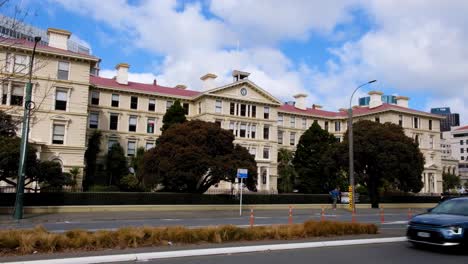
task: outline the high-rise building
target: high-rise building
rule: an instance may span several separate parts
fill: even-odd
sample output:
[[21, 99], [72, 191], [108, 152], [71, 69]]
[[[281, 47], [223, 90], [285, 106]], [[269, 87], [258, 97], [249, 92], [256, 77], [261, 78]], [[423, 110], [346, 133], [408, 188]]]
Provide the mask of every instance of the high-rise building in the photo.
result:
[[[388, 104], [392, 104], [396, 105], [397, 103], [397, 96], [391, 95], [382, 95], [381, 97], [382, 103]], [[359, 98], [359, 106], [369, 106], [370, 100], [370, 96], [366, 96], [368, 97], [363, 97]]]
[[450, 131], [452, 126], [453, 127], [460, 126], [460, 121], [459, 114], [457, 113], [451, 113], [450, 107], [443, 107], [439, 108], [431, 108], [431, 113], [440, 115], [445, 116], [445, 119], [441, 120], [441, 126], [440, 124], [441, 132], [443, 132]]

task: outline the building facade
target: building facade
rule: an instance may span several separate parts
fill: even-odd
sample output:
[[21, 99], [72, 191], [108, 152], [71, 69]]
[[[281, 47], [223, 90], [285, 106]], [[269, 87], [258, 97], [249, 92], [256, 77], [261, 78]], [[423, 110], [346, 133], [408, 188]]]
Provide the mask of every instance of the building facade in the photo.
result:
[[[180, 100], [186, 110], [187, 118], [214, 122], [235, 134], [235, 142], [247, 148], [257, 162], [258, 176], [257, 189], [262, 192], [277, 193], [277, 154], [279, 147], [294, 150], [302, 134], [314, 121], [341, 141], [347, 129], [347, 111], [343, 109], [337, 112], [325, 111], [318, 105], [306, 106], [306, 94], [294, 94], [295, 101], [285, 104], [249, 79], [249, 72], [233, 71], [231, 83], [218, 87], [213, 83], [217, 76], [209, 73], [201, 77], [201, 91], [188, 90], [184, 85], [169, 87], [159, 85], [156, 80], [149, 84], [128, 81], [129, 64], [121, 63], [116, 66], [117, 74], [114, 78], [104, 78], [95, 74], [99, 59], [94, 56], [68, 51], [66, 43], [71, 33], [62, 30], [50, 29], [48, 46], [40, 45], [38, 49], [38, 61], [43, 62], [45, 67], [38, 67], [34, 72], [34, 102], [41, 102], [33, 116], [30, 139], [38, 148], [41, 159], [59, 161], [65, 170], [75, 167], [83, 168], [87, 139], [95, 129], [103, 132], [101, 156], [105, 155], [112, 144], [119, 143], [129, 157], [134, 156], [138, 147], [149, 149], [155, 146], [156, 139], [161, 135], [162, 117], [175, 100]], [[440, 142], [440, 116], [408, 108], [409, 98], [401, 96], [395, 97], [395, 104], [382, 103], [382, 93], [374, 91], [369, 93], [369, 105], [353, 108], [354, 121], [365, 119], [383, 123], [392, 122], [403, 127], [406, 134], [418, 142], [426, 161], [423, 177], [425, 194], [442, 192], [442, 168]], [[21, 116], [25, 79], [6, 70], [17, 65], [24, 66], [31, 51], [32, 43], [23, 41], [14, 45], [0, 45], [5, 62], [0, 73], [4, 78], [1, 88], [2, 100], [1, 107], [17, 117]], [[233, 187], [223, 182], [217, 188], [227, 190]]]
[[463, 127], [453, 128], [451, 132], [450, 131], [451, 136], [449, 140], [451, 146], [452, 156], [459, 162], [458, 166], [458, 170], [462, 183], [468, 182], [468, 126], [461, 126]]

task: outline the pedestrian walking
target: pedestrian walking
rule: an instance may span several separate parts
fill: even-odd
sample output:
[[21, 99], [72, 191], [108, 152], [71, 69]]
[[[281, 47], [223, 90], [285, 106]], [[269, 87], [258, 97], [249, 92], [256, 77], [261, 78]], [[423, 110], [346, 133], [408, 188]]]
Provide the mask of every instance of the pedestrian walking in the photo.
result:
[[336, 210], [337, 203], [340, 197], [340, 191], [339, 187], [337, 187], [333, 190], [329, 192], [331, 193], [329, 193], [331, 196], [333, 204], [333, 210]]

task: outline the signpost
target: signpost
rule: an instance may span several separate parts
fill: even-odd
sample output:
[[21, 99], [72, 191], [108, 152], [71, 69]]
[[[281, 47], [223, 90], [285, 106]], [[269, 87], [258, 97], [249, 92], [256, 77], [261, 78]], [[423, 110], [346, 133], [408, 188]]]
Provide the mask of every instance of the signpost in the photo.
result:
[[243, 179], [248, 177], [248, 170], [246, 169], [238, 169], [237, 172], [237, 178], [240, 179], [240, 186], [239, 184], [240, 192], [240, 207], [239, 211], [241, 217], [242, 215], [242, 202], [243, 184]]

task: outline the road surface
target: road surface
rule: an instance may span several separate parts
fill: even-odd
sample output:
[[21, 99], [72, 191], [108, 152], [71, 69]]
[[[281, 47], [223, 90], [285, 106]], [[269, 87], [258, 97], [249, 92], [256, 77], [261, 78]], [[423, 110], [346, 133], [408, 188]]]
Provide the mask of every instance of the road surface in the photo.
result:
[[[163, 259], [145, 262], [146, 263], [171, 264], [235, 264], [244, 263], [267, 264], [312, 264], [310, 263], [331, 264], [343, 263], [350, 264], [404, 264], [402, 263], [415, 264], [423, 263], [426, 264], [457, 264], [468, 263], [468, 253], [447, 253], [442, 251], [432, 250], [424, 250], [416, 249], [404, 242], [397, 243], [375, 244], [368, 245], [305, 249], [297, 250], [277, 251], [252, 253], [232, 255], [207, 256], [183, 258]], [[136, 263], [134, 262], [128, 262], [124, 264]]]

